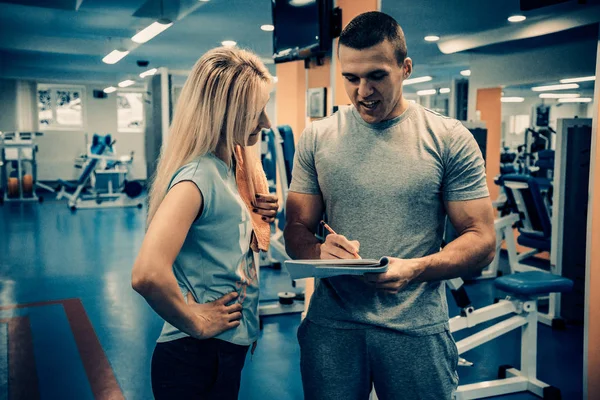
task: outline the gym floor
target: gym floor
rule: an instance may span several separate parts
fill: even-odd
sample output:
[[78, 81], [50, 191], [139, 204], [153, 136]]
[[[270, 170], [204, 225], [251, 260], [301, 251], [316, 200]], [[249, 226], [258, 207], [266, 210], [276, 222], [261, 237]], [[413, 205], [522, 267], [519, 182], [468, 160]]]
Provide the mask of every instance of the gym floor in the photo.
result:
[[[150, 362], [153, 347], [163, 322], [130, 287], [130, 272], [144, 233], [144, 211], [134, 208], [69, 211], [65, 203], [49, 200], [41, 204], [4, 203], [0, 210], [0, 399], [151, 399]], [[240, 399], [303, 399], [299, 367], [299, 350], [296, 337], [300, 314], [266, 317], [259, 344], [253, 358], [249, 354], [243, 373]], [[563, 399], [582, 399], [583, 328], [569, 325], [559, 332], [539, 324], [538, 378], [561, 389]], [[459, 369], [461, 384], [495, 378], [500, 364], [519, 365], [519, 331], [514, 331], [462, 355], [476, 365]], [[278, 291], [293, 290], [284, 272], [261, 268], [262, 298], [275, 298]], [[498, 295], [490, 281], [479, 281], [465, 286], [476, 308], [490, 305]], [[501, 397], [505, 399], [536, 399], [533, 395], [520, 394]], [[458, 309], [449, 297], [450, 315], [458, 315]], [[458, 333], [456, 340], [466, 335]]]

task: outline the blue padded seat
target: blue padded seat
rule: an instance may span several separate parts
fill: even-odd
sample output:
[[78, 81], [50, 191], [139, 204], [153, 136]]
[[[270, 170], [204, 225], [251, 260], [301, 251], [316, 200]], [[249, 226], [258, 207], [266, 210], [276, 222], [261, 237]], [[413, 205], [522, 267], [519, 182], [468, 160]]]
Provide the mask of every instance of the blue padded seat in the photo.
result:
[[540, 233], [536, 232], [521, 232], [521, 235], [517, 238], [517, 242], [521, 245], [527, 247], [544, 251], [551, 251], [551, 240]]
[[559, 293], [571, 291], [573, 287], [573, 282], [569, 279], [549, 273], [538, 271], [524, 272], [507, 275], [497, 278], [494, 282], [496, 287], [506, 292], [518, 295], [541, 295], [551, 293]]

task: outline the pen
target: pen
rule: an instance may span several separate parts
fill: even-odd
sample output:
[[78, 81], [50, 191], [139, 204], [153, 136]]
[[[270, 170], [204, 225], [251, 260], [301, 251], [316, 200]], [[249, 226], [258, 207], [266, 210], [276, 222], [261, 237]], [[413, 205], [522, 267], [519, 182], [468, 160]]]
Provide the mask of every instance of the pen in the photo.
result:
[[[320, 222], [327, 231], [332, 234], [337, 234], [325, 221], [321, 220]], [[357, 252], [352, 252], [355, 258], [359, 259], [361, 258], [358, 254]]]

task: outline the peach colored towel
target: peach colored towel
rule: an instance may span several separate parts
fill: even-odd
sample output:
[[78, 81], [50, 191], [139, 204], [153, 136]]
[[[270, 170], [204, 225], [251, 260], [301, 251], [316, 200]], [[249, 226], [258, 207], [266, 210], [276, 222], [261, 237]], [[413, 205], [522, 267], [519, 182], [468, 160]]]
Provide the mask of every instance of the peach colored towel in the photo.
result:
[[[245, 203], [250, 211], [254, 234], [252, 237], [251, 247], [254, 252], [259, 252], [259, 250], [266, 251], [269, 249], [271, 230], [270, 224], [262, 220], [262, 215], [253, 212], [255, 201], [249, 189], [248, 178], [248, 173], [245, 167], [245, 159], [244, 152], [241, 146], [236, 146], [235, 150], [239, 161], [236, 166], [236, 181], [239, 193]], [[258, 162], [255, 171], [254, 181], [255, 187], [255, 193], [261, 193], [265, 194], [269, 193], [268, 183], [262, 165]]]

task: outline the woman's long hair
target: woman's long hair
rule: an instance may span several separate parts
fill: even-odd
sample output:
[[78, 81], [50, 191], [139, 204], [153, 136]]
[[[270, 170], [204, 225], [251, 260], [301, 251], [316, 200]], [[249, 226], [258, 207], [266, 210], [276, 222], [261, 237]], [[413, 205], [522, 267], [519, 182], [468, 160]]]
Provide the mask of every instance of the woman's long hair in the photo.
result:
[[[253, 53], [236, 48], [228, 48], [220, 47], [205, 53], [194, 66], [181, 92], [174, 116], [167, 143], [163, 145], [153, 182], [149, 194], [149, 209], [147, 221], [149, 225], [166, 194], [173, 176], [177, 170], [198, 157], [217, 150], [218, 146], [223, 146], [223, 152], [229, 159], [225, 160], [231, 166], [236, 154], [234, 150], [236, 145], [246, 145], [250, 134], [258, 127], [260, 115], [266, 104], [272, 78], [262, 61]], [[253, 170], [257, 164], [253, 149], [245, 148], [246, 166], [249, 170], [249, 187], [254, 193]]]

